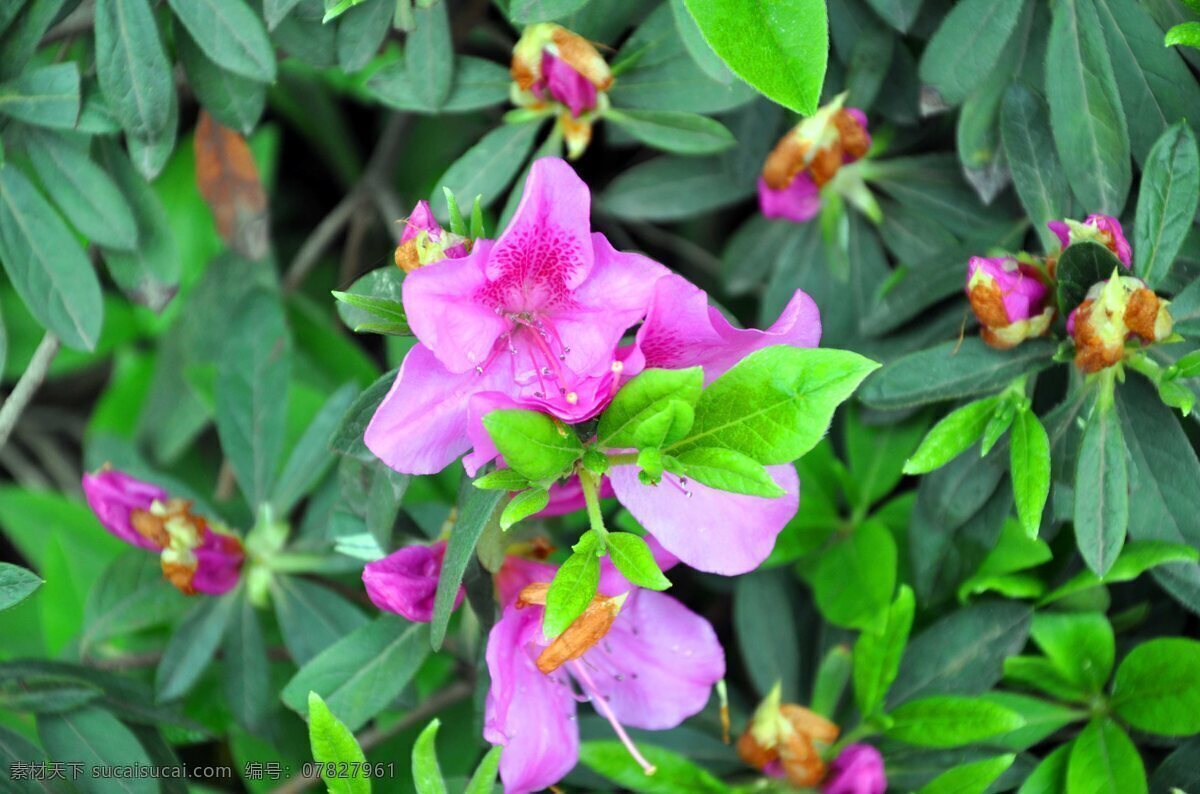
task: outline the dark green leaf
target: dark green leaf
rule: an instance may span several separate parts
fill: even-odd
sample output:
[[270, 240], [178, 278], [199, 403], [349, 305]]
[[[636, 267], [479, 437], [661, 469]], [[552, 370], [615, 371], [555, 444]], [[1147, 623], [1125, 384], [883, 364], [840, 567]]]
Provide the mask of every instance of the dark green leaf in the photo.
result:
[[1047, 222], [1068, 216], [1071, 205], [1071, 194], [1062, 163], [1055, 148], [1045, 101], [1022, 85], [1014, 84], [1007, 91], [1002, 104], [1000, 130], [1009, 170], [1017, 193], [1025, 210], [1047, 249], [1052, 250], [1058, 246], [1058, 239], [1046, 226]]
[[338, 23], [337, 40], [338, 64], [344, 72], [355, 72], [366, 67], [387, 37], [392, 27], [393, 17], [397, 9], [396, 3], [386, 0], [366, 0], [344, 13]]
[[497, 520], [496, 514], [507, 495], [504, 491], [479, 490], [464, 484], [460, 495], [459, 515], [448, 540], [438, 584], [431, 624], [430, 640], [434, 650], [440, 649], [461, 583], [468, 564], [475, 554], [476, 545], [487, 526]]
[[234, 613], [227, 628], [223, 646], [222, 682], [227, 701], [239, 724], [250, 730], [259, 729], [275, 700], [275, 690], [271, 688], [269, 662], [261, 623], [255, 606], [244, 596], [233, 609]]
[[956, 4], [947, 15], [926, 48], [920, 63], [920, 78], [936, 89], [947, 104], [958, 105], [996, 69], [1001, 54], [1013, 33], [1024, 6], [1024, 0], [965, 0]]
[[394, 370], [383, 375], [357, 397], [345, 413], [329, 440], [330, 449], [341, 455], [353, 455], [369, 461], [376, 457], [366, 449], [363, 440], [366, 428], [377, 409], [395, 381], [397, 374]]
[[100, 776], [99, 767], [124, 766], [151, 766], [151, 760], [134, 734], [110, 713], [94, 707], [89, 707], [80, 710], [38, 718], [37, 728], [42, 742], [51, 757], [83, 763], [82, 777], [95, 785], [90, 789], [97, 792], [119, 792], [152, 794], [160, 789], [154, 779], [128, 778], [108, 779]]
[[512, 0], [508, 10], [508, 16], [513, 22], [524, 25], [561, 19], [577, 11], [586, 4], [589, 0]]
[[237, 75], [264, 83], [273, 82], [276, 76], [275, 55], [261, 20], [243, 0], [168, 0], [169, 5], [200, 49], [217, 65]]
[[[482, 204], [485, 208], [495, 202], [519, 172], [533, 146], [540, 125], [536, 123], [503, 125], [489, 132], [449, 167], [437, 181], [438, 186], [449, 188], [456, 196], [482, 196]], [[436, 216], [443, 221], [449, 219], [444, 196], [438, 189], [430, 200]]]
[[42, 579], [27, 569], [7, 563], [0, 562], [0, 611], [14, 606], [30, 596], [43, 583]]
[[80, 79], [77, 65], [72, 62], [45, 66], [29, 70], [19, 76], [0, 85], [0, 113], [29, 124], [46, 127], [69, 129], [75, 127], [80, 111]]
[[98, 698], [104, 693], [99, 687], [72, 677], [47, 674], [24, 676], [0, 683], [0, 707], [13, 711], [27, 711], [39, 714], [54, 714], [73, 710]]
[[654, 148], [683, 155], [705, 155], [717, 153], [734, 145], [735, 141], [728, 129], [718, 122], [702, 115], [674, 111], [632, 110], [611, 111], [604, 114], [607, 119], [618, 125], [636, 139]]
[[761, 570], [737, 577], [734, 584], [733, 607], [733, 622], [738, 645], [751, 682], [760, 696], [766, 696], [776, 684], [781, 684], [783, 700], [790, 701], [799, 696], [801, 662], [793, 606], [796, 601], [791, 575], [783, 570]]
[[[460, 56], [457, 60], [452, 89], [444, 104], [437, 112], [441, 114], [465, 112], [495, 105], [507, 101], [512, 80], [507, 70], [491, 61], [470, 56]], [[430, 112], [422, 104], [413, 87], [404, 64], [397, 62], [383, 67], [368, 79], [367, 86], [383, 104], [399, 110], [422, 113]]]
[[447, 3], [439, 3], [414, 9], [415, 28], [408, 34], [405, 53], [405, 64], [410, 80], [410, 88], [426, 110], [433, 111], [440, 109], [448, 99], [454, 78], [454, 52], [451, 43]]
[[688, 217], [734, 203], [750, 195], [754, 188], [753, 182], [745, 183], [735, 178], [718, 158], [697, 159], [675, 156], [662, 156], [640, 163], [625, 171], [612, 181], [599, 198], [599, 204], [618, 217], [641, 221], [667, 221]]
[[1133, 540], [1125, 544], [1109, 572], [1102, 578], [1089, 570], [1081, 571], [1042, 599], [1041, 603], [1046, 604], [1076, 593], [1108, 583], [1117, 583], [1131, 581], [1152, 568], [1171, 563], [1197, 562], [1200, 552], [1190, 546], [1151, 540]]
[[1089, 568], [1103, 577], [1113, 565], [1124, 543], [1129, 520], [1129, 481], [1125, 444], [1117, 411], [1110, 409], [1097, 408], [1087, 423], [1079, 453], [1075, 476], [1074, 526], [1079, 550]]
[[[272, 581], [272, 600], [282, 636], [292, 658], [297, 665], [305, 665], [324, 650], [368, 622], [360, 609], [328, 588], [297, 577], [276, 575]], [[299, 693], [301, 698], [306, 697], [308, 688]]]
[[1149, 152], [1142, 177], [1134, 233], [1135, 271], [1152, 288], [1158, 286], [1169, 274], [1185, 238], [1192, 226], [1200, 193], [1200, 159], [1194, 134], [1186, 123], [1181, 122], [1166, 131]]
[[220, 123], [245, 135], [250, 135], [262, 114], [266, 97], [266, 88], [263, 84], [223, 69], [212, 61], [200, 48], [185, 29], [180, 28], [175, 30], [177, 55], [187, 76], [189, 84], [201, 105]]
[[157, 668], [155, 685], [158, 698], [162, 700], [171, 700], [186, 694], [204, 671], [216, 652], [239, 600], [235, 593], [224, 596], [205, 598], [194, 606], [184, 621], [176, 628]]
[[1110, 279], [1114, 272], [1125, 273], [1120, 261], [1104, 246], [1095, 242], [1081, 242], [1069, 246], [1059, 258], [1056, 270], [1058, 304], [1067, 314], [1085, 300], [1088, 289], [1095, 284]]

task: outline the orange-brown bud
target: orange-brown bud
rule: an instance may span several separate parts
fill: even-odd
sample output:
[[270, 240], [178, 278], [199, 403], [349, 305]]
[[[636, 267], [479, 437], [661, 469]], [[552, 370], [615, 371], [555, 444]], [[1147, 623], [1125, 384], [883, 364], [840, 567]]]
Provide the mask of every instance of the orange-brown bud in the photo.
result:
[[870, 137], [867, 131], [853, 114], [843, 108], [834, 116], [833, 121], [837, 129], [842, 151], [852, 160], [860, 159], [866, 155], [870, 147]]
[[558, 56], [601, 91], [608, 90], [614, 81], [608, 64], [591, 42], [579, 35], [560, 26], [552, 32], [551, 40], [558, 50]]
[[405, 273], [409, 273], [415, 270], [421, 266], [416, 240], [412, 239], [402, 244], [395, 249], [394, 256], [394, 260], [397, 266], [401, 268]]
[[170, 539], [165, 527], [165, 521], [163, 517], [155, 515], [145, 510], [134, 508], [130, 513], [130, 523], [139, 534], [160, 548], [165, 548], [168, 544]]
[[1127, 328], [1132, 332], [1136, 334], [1146, 343], [1153, 343], [1156, 339], [1156, 324], [1159, 312], [1160, 300], [1154, 292], [1146, 287], [1136, 291], [1131, 295], [1124, 314], [1124, 321]]
[[192, 582], [195, 574], [195, 566], [191, 567], [181, 564], [168, 562], [164, 559], [161, 566], [164, 578], [173, 586], [185, 595], [195, 595], [195, 590]]
[[809, 144], [790, 132], [780, 139], [765, 161], [762, 175], [767, 185], [774, 190], [785, 190], [806, 166], [806, 160]]
[[609, 632], [626, 598], [624, 594], [614, 598], [596, 596], [582, 614], [544, 649], [535, 662], [538, 668], [544, 674], [550, 674], [564, 664], [581, 656], [593, 647]]
[[1092, 317], [1093, 300], [1087, 299], [1076, 310], [1074, 325], [1074, 340], [1076, 348], [1075, 359], [1076, 366], [1083, 372], [1090, 374], [1114, 365], [1123, 359], [1124, 352], [1124, 344], [1107, 344], [1098, 332]]

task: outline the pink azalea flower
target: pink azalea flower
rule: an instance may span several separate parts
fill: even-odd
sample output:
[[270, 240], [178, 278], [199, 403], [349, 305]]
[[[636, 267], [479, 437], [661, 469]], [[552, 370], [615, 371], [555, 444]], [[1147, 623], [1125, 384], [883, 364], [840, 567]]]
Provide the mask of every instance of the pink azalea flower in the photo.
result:
[[1101, 214], [1092, 214], [1082, 223], [1069, 220], [1048, 222], [1047, 226], [1059, 239], [1064, 248], [1074, 243], [1084, 241], [1094, 241], [1106, 246], [1127, 268], [1131, 266], [1132, 258], [1132, 249], [1123, 232], [1122, 226], [1116, 218]]
[[[658, 486], [643, 485], [633, 465], [613, 467], [608, 476], [616, 496], [646, 530], [654, 535], [665, 549], [692, 568], [732, 576], [755, 569], [771, 552], [778, 534], [798, 510], [800, 484], [793, 465], [767, 466], [768, 473], [785, 492], [781, 497], [769, 498], [729, 493], [685, 481], [667, 472]], [[675, 274], [657, 282], [646, 321], [637, 333], [638, 367], [674, 369], [703, 366], [705, 382], [710, 383], [753, 351], [774, 345], [817, 346], [821, 331], [819, 311], [810, 297], [798, 290], [775, 323], [767, 331], [734, 328], [716, 308], [709, 306], [706, 293]]]
[[214, 595], [225, 593], [237, 584], [244, 558], [243, 549], [239, 538], [221, 528], [215, 528], [203, 517], [192, 514], [190, 501], [170, 497], [165, 490], [116, 470], [106, 468], [94, 474], [85, 474], [81, 482], [89, 505], [106, 530], [121, 540], [134, 546], [159, 553], [164, 576], [176, 588], [189, 595], [199, 592]]
[[[394, 552], [386, 557], [366, 564], [362, 574], [363, 583], [372, 602], [379, 609], [399, 614], [414, 622], [428, 622], [432, 620], [436, 591], [446, 547], [444, 540], [432, 544], [407, 546]], [[460, 605], [466, 592], [460, 587], [454, 603], [454, 610]]]
[[[433, 243], [439, 243], [447, 234], [435, 218], [428, 202], [420, 199], [404, 223], [400, 244], [402, 246], [411, 241], [417, 240], [423, 231]], [[453, 259], [465, 256], [468, 252], [465, 242], [459, 242], [444, 249], [444, 257]]]
[[542, 631], [543, 606], [518, 606], [513, 595], [523, 584], [552, 581], [554, 567], [525, 561], [509, 569], [508, 595], [513, 598], [489, 635], [486, 656], [491, 682], [485, 709], [484, 737], [491, 743], [505, 746], [499, 767], [506, 794], [523, 794], [549, 787], [568, 773], [578, 761], [579, 735], [576, 719], [577, 701], [588, 701], [609, 721], [619, 738], [644, 768], [651, 769], [627, 735], [624, 725], [651, 730], [671, 729], [704, 708], [714, 684], [725, 675], [724, 653], [710, 624], [667, 594], [633, 588], [604, 560], [600, 591], [605, 597], [629, 593], [606, 635], [581, 656], [545, 675], [534, 661], [549, 643]]
[[883, 759], [878, 750], [871, 745], [858, 743], [847, 745], [830, 765], [828, 774], [822, 789], [823, 794], [884, 794], [887, 788], [887, 782]]
[[624, 333], [643, 318], [654, 281], [668, 271], [644, 256], [615, 251], [603, 235], [589, 231], [590, 195], [587, 187], [563, 160], [543, 157], [532, 166], [522, 199], [510, 225], [497, 241], [477, 240], [468, 256], [429, 264], [410, 273], [403, 286], [405, 310], [418, 343], [407, 355], [394, 384], [365, 431], [365, 444], [392, 469], [410, 474], [435, 474], [472, 447], [468, 429], [469, 408], [475, 399], [508, 400], [523, 407], [542, 410], [570, 423], [596, 416], [614, 393], [620, 368], [615, 348]]

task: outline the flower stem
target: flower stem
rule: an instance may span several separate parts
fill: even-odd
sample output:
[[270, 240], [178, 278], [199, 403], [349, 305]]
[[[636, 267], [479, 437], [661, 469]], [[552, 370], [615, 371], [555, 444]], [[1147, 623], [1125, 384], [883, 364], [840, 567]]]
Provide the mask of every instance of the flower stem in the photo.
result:
[[587, 469], [581, 468], [578, 475], [580, 480], [585, 500], [587, 513], [591, 529], [596, 533], [601, 549], [606, 545], [607, 533], [602, 514], [599, 501], [599, 477]]

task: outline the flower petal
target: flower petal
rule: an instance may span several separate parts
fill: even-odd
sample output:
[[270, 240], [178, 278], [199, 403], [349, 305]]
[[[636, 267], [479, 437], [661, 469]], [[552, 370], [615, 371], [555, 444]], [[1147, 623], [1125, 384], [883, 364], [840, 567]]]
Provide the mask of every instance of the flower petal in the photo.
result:
[[471, 254], [461, 258], [442, 260], [419, 268], [408, 274], [403, 283], [403, 303], [408, 321], [415, 335], [452, 372], [458, 373], [472, 370], [488, 361], [499, 336], [507, 330], [508, 322], [497, 314], [493, 306], [478, 297], [490, 287], [483, 271], [491, 250], [490, 240], [477, 240]]
[[366, 430], [364, 440], [368, 448], [388, 466], [399, 472], [413, 474], [435, 474], [471, 448], [467, 433], [468, 401], [474, 393], [495, 389], [499, 367], [482, 375], [475, 372], [455, 373], [449, 372], [427, 347], [419, 343], [408, 353], [388, 394], [378, 408]]
[[809, 295], [797, 290], [777, 321], [766, 331], [734, 328], [715, 307], [709, 306], [706, 293], [680, 276], [670, 275], [657, 281], [646, 320], [637, 333], [637, 343], [645, 357], [645, 367], [676, 369], [700, 365], [704, 367], [705, 381], [709, 383], [752, 352], [765, 347], [783, 344], [810, 348], [818, 344], [821, 331], [819, 311]]
[[579, 736], [575, 721], [576, 703], [564, 672], [544, 676], [536, 667], [531, 649], [541, 637], [542, 608], [530, 606], [519, 610], [510, 605], [489, 634], [486, 657], [491, 683], [485, 706], [484, 739], [505, 748], [501, 756], [500, 772], [506, 794], [523, 794], [540, 790], [557, 782], [573, 768], [578, 758]]
[[[402, 548], [382, 559], [370, 562], [364, 566], [362, 577], [369, 598], [379, 609], [399, 614], [414, 622], [428, 622], [432, 619], [435, 597], [446, 546], [445, 542], [440, 541], [429, 545], [414, 545]], [[466, 592], [460, 587], [454, 603], [455, 609], [460, 605]]]
[[216, 532], [208, 529], [202, 543], [194, 552], [197, 564], [191, 583], [193, 588], [198, 592], [213, 595], [219, 595], [229, 591], [237, 584], [244, 557], [243, 547], [239, 539], [234, 536]]
[[779, 190], [773, 189], [760, 177], [758, 181], [758, 193], [761, 212], [765, 217], [783, 219], [801, 224], [812, 219], [821, 211], [821, 192], [807, 172], [799, 173], [789, 186]]
[[438, 239], [443, 229], [433, 215], [431, 208], [428, 202], [424, 200], [419, 200], [409, 216], [404, 222], [404, 228], [400, 241], [401, 245], [417, 237], [422, 230], [429, 233], [431, 238]]
[[737, 575], [753, 570], [771, 553], [778, 534], [797, 511], [799, 500], [799, 482], [793, 465], [767, 466], [772, 479], [785, 490], [785, 495], [775, 498], [757, 497], [720, 491], [693, 482], [681, 487], [674, 475], [666, 475], [658, 486], [642, 485], [633, 466], [616, 466], [608, 474], [618, 499], [648, 532], [652, 533], [667, 550], [685, 564], [702, 571], [726, 575]]
[[[589, 276], [594, 260], [590, 237], [590, 190], [566, 162], [558, 158], [541, 158], [534, 162], [527, 177], [521, 201], [512, 219], [487, 258], [486, 275], [492, 281], [507, 285], [503, 291], [511, 295], [517, 290], [540, 301], [558, 295], [560, 289], [574, 290]], [[511, 310], [536, 307], [509, 306]]]
[[82, 479], [82, 486], [88, 504], [106, 530], [121, 540], [136, 546], [156, 551], [160, 548], [133, 528], [129, 515], [133, 509], [149, 510], [154, 500], [165, 501], [170, 497], [166, 491], [152, 484], [144, 482], [117, 470], [106, 469], [93, 474], [85, 474]]
[[712, 686], [726, 674], [724, 653], [711, 625], [671, 596], [653, 591], [637, 590], [630, 594], [608, 634], [581, 658], [588, 667], [591, 680], [601, 696], [605, 698], [620, 722], [634, 727], [651, 730], [670, 729], [702, 710], [708, 701]]

